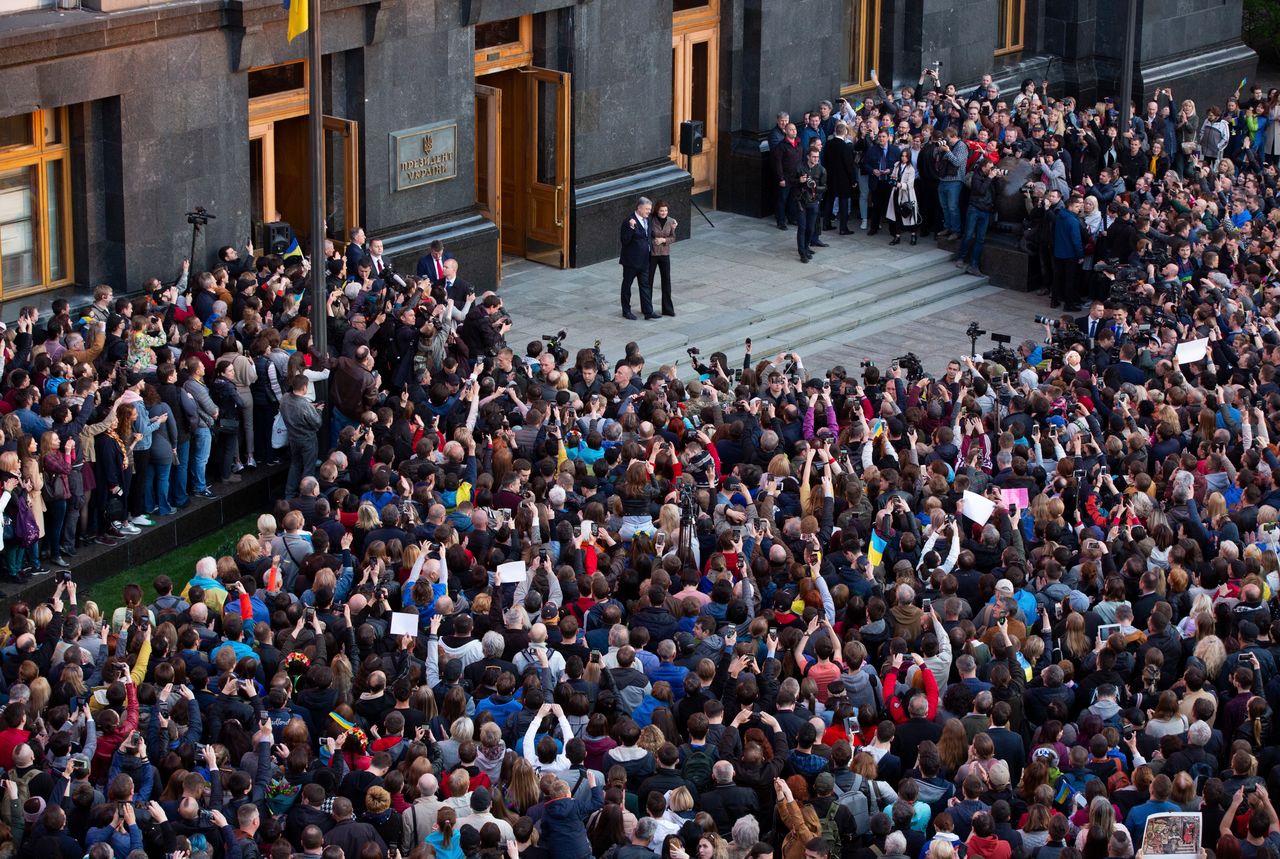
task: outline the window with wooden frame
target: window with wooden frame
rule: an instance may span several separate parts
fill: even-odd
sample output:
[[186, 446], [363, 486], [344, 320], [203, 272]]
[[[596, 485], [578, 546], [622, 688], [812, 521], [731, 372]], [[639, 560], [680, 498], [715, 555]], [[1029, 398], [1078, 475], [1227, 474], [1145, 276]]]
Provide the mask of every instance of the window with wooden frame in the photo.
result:
[[70, 206], [70, 169], [68, 113], [66, 107], [35, 112], [0, 119], [0, 295], [5, 298], [70, 284], [73, 278]]
[[266, 121], [304, 115], [309, 111], [309, 66], [305, 59], [282, 64], [252, 69], [248, 71], [248, 87], [250, 122]]
[[997, 0], [998, 10], [996, 56], [1018, 52], [1024, 48], [1025, 9], [1025, 0]]
[[474, 72], [476, 76], [533, 65], [533, 15], [525, 15], [513, 18], [476, 25], [474, 33], [475, 45]]
[[880, 42], [881, 0], [851, 0], [850, 11], [850, 59], [847, 74], [847, 83], [842, 87], [841, 94], [846, 95], [874, 88], [874, 84], [871, 80], [871, 72], [876, 69]]
[[672, 0], [673, 23], [674, 29], [718, 21], [720, 0]]

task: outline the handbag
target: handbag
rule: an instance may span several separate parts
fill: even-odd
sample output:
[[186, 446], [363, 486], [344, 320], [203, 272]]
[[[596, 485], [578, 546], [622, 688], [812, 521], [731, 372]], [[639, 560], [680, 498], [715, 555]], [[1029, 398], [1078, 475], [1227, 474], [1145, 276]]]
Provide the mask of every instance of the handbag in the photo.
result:
[[36, 543], [40, 537], [40, 529], [26, 495], [19, 495], [16, 500], [16, 513], [14, 519], [14, 536], [20, 545], [28, 547]]
[[218, 435], [238, 435], [241, 428], [241, 423], [239, 419], [227, 417], [219, 417], [215, 422], [215, 433]]
[[288, 438], [287, 427], [281, 414], [277, 413], [273, 421], [271, 432], [271, 445], [273, 449], [281, 449], [287, 446], [288, 442]]
[[114, 493], [108, 493], [104, 508], [104, 517], [107, 522], [118, 522], [126, 519], [126, 513], [124, 501], [122, 495]]

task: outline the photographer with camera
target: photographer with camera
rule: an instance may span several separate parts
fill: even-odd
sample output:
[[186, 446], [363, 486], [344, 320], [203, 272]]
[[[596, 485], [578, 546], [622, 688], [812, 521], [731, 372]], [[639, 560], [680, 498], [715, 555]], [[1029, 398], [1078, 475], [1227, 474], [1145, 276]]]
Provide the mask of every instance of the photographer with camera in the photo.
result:
[[969, 207], [966, 213], [964, 233], [960, 244], [952, 259], [958, 268], [963, 268], [966, 274], [981, 276], [980, 265], [986, 234], [995, 211], [995, 167], [989, 159], [983, 158], [976, 161], [970, 183]]
[[827, 188], [827, 172], [820, 162], [822, 144], [818, 141], [812, 141], [805, 160], [791, 177], [791, 198], [790, 209], [797, 222], [797, 249], [802, 263], [809, 263], [815, 247], [829, 247], [819, 237], [820, 204]]

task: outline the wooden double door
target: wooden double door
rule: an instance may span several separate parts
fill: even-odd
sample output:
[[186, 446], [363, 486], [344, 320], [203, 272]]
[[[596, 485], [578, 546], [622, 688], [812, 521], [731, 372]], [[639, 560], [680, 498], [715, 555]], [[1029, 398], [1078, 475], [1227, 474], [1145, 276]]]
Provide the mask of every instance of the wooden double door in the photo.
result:
[[478, 76], [476, 82], [476, 199], [481, 211], [501, 229], [500, 252], [522, 257], [562, 269], [570, 265], [569, 249], [571, 178], [571, 84], [569, 73], [529, 66]]

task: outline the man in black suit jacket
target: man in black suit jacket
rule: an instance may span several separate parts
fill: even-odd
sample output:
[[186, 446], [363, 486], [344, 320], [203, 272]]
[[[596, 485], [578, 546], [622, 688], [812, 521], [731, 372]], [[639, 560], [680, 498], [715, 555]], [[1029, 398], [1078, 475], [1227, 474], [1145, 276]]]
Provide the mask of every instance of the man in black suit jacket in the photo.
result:
[[868, 236], [877, 234], [887, 207], [891, 188], [889, 178], [893, 167], [900, 158], [900, 150], [898, 146], [890, 142], [889, 131], [881, 130], [876, 139], [868, 148], [862, 164], [862, 172], [869, 177], [870, 196], [869, 223]]
[[420, 278], [428, 278], [432, 284], [441, 282], [444, 278], [444, 262], [454, 258], [453, 255], [445, 250], [442, 242], [438, 239], [431, 242], [428, 252], [418, 260], [416, 267], [416, 276]]
[[444, 262], [444, 277], [440, 283], [445, 289], [448, 298], [453, 299], [455, 306], [460, 308], [464, 306], [467, 300], [474, 292], [472, 285], [468, 282], [458, 277], [458, 263], [456, 259], [450, 258]]
[[365, 232], [362, 227], [356, 227], [351, 234], [351, 239], [344, 252], [347, 258], [347, 270], [349, 275], [354, 274], [360, 261], [368, 255], [365, 247], [366, 237]]
[[1105, 327], [1109, 327], [1109, 322], [1106, 318], [1106, 310], [1104, 302], [1096, 300], [1091, 303], [1088, 315], [1076, 318], [1075, 323], [1091, 342], [1096, 339], [1099, 332]]
[[1008, 702], [1001, 701], [994, 704], [992, 710], [992, 726], [986, 732], [994, 745], [996, 758], [1004, 761], [1009, 765], [1011, 783], [1017, 784], [1020, 779], [1023, 763], [1026, 759], [1026, 752], [1022, 736], [1018, 733], [1010, 730], [1008, 725], [1011, 714]]
[[835, 124], [835, 134], [828, 141], [822, 155], [822, 162], [827, 172], [827, 190], [823, 200], [824, 229], [833, 230], [833, 208], [839, 208], [839, 231], [841, 235], [850, 234], [848, 220], [857, 179], [854, 144], [848, 138], [848, 125], [838, 120]]
[[649, 199], [642, 197], [638, 200], [634, 213], [620, 225], [620, 253], [619, 262], [623, 267], [621, 291], [622, 316], [627, 319], [635, 321], [636, 317], [631, 311], [631, 286], [633, 281], [638, 281], [641, 307], [646, 320], [661, 318], [653, 313], [651, 284], [649, 280], [650, 249], [649, 217], [653, 206]]

